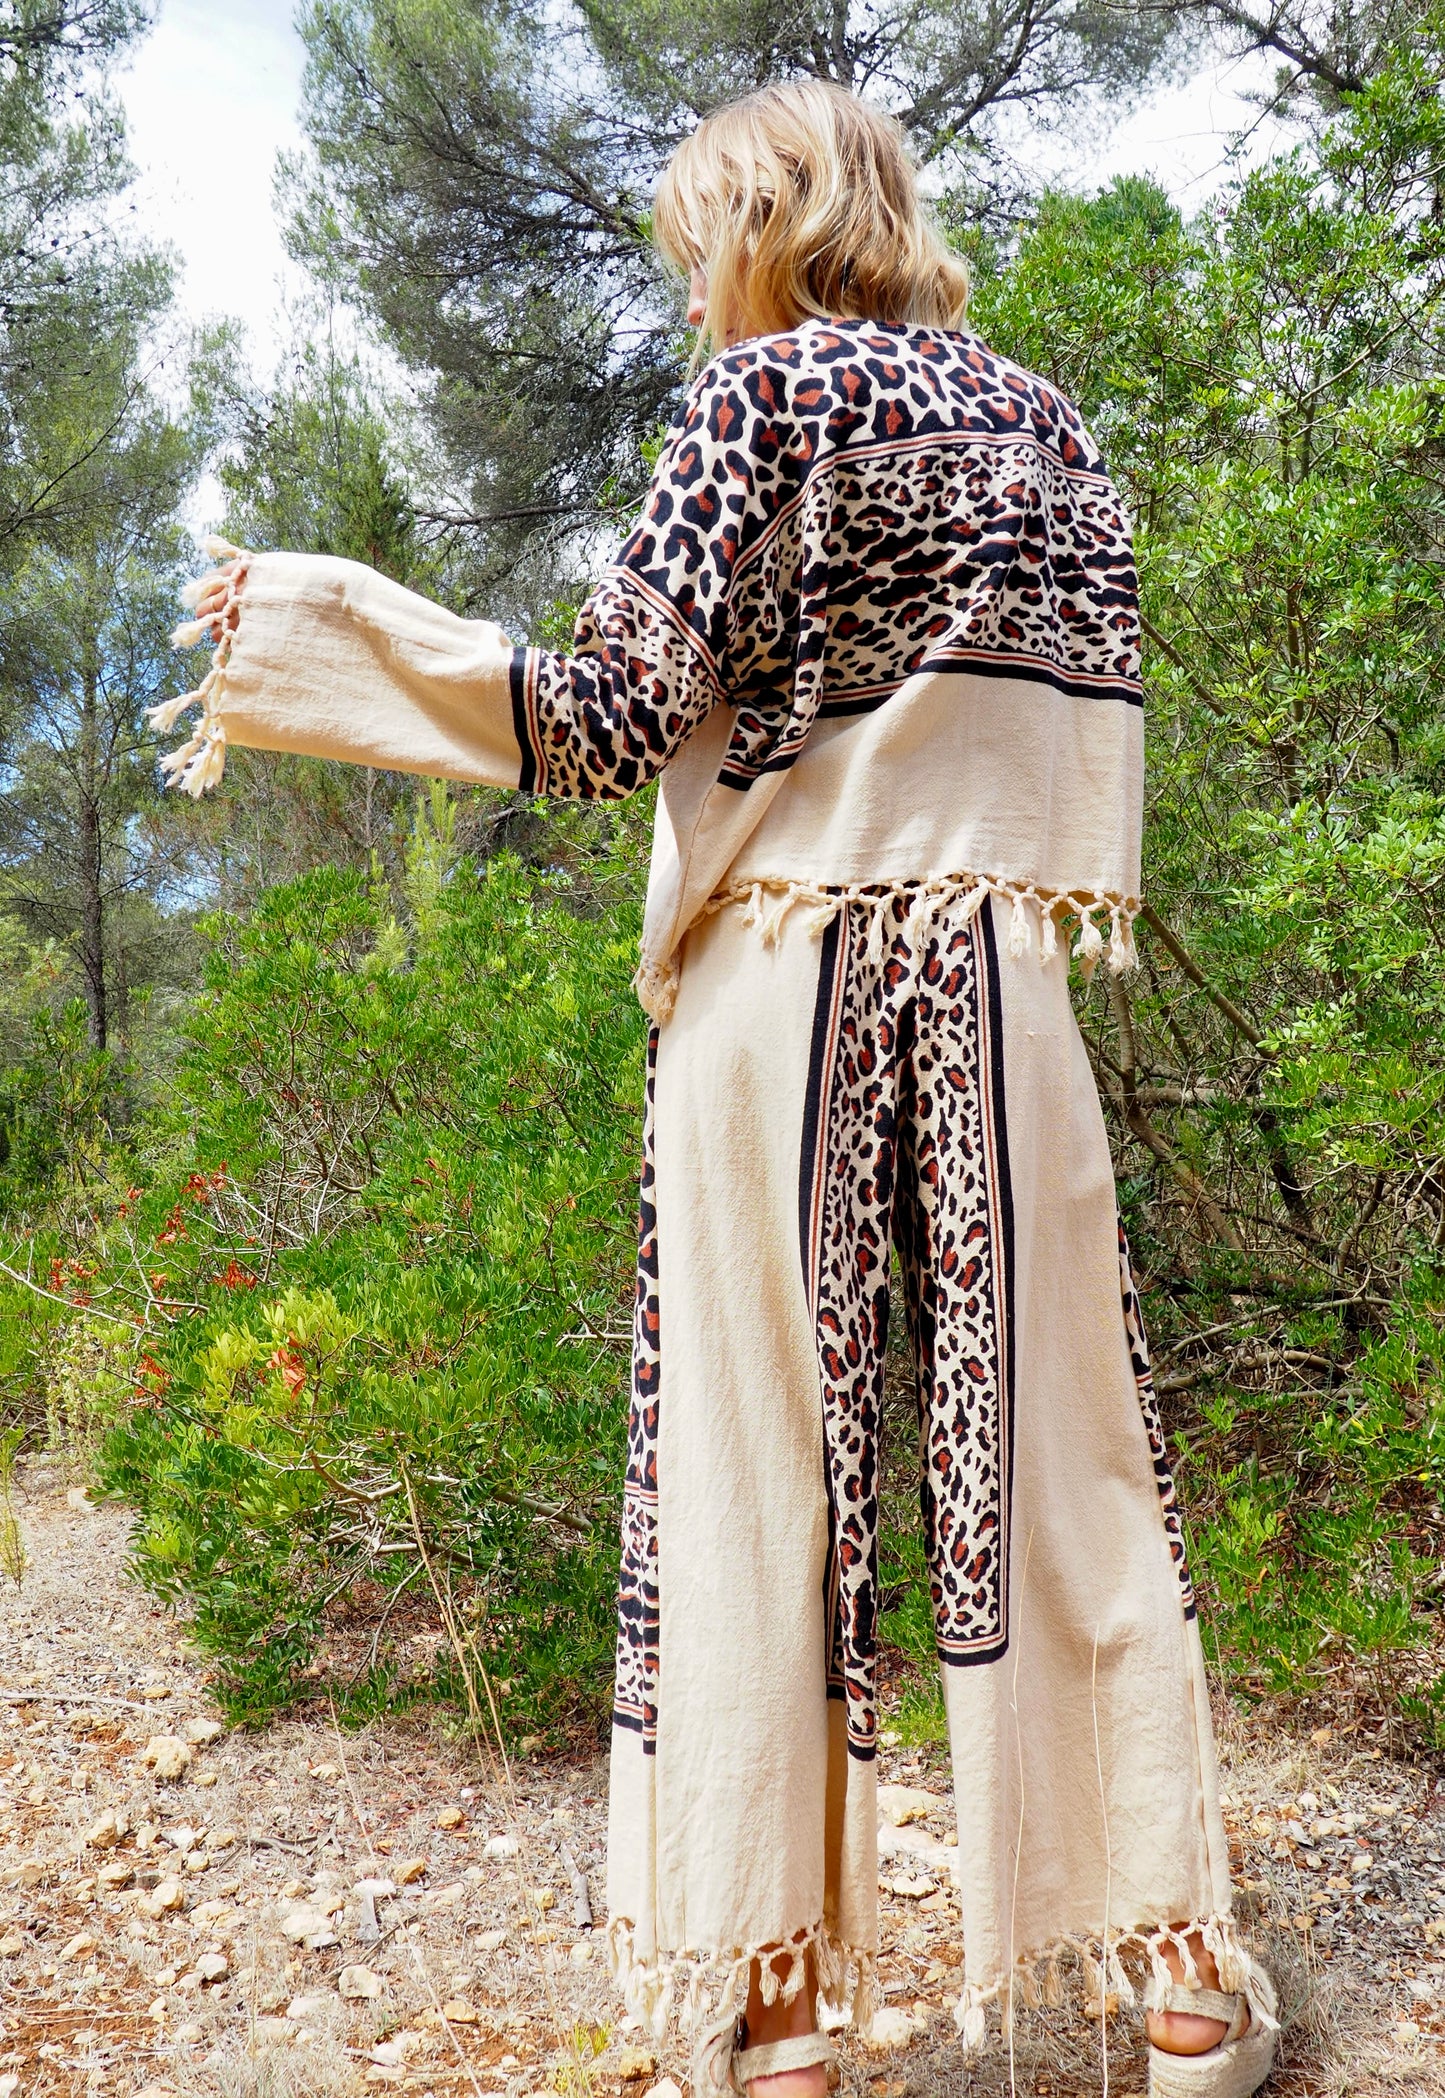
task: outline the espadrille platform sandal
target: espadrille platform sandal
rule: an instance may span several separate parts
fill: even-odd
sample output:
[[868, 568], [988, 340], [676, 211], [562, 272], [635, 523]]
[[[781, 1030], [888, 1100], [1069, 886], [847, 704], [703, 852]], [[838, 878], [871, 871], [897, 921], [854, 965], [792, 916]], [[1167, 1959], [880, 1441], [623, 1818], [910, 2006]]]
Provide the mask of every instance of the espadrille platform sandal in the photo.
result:
[[1174, 2054], [1151, 2044], [1149, 2050], [1149, 2098], [1250, 2098], [1268, 2078], [1274, 2062], [1277, 2031], [1276, 2004], [1268, 1976], [1256, 1965], [1252, 1970], [1247, 1990], [1232, 1994], [1151, 1979], [1144, 1993], [1145, 2010], [1157, 2013], [1180, 2013], [1223, 2022], [1227, 2029], [1222, 2041], [1206, 2052], [1194, 2055]]
[[817, 2065], [831, 2065], [835, 2057], [834, 2049], [826, 2034], [815, 2032], [764, 2045], [736, 2047], [732, 2059], [732, 2075], [736, 2089], [743, 2092], [757, 2079]]

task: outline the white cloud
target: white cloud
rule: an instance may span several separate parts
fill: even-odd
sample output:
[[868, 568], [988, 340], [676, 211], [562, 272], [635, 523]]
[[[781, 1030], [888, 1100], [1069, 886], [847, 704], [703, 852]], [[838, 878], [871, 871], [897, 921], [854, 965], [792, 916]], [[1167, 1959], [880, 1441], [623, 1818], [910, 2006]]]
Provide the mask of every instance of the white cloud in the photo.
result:
[[1285, 129], [1273, 118], [1261, 117], [1255, 97], [1267, 93], [1274, 69], [1272, 62], [1256, 57], [1240, 61], [1216, 60], [1188, 80], [1157, 89], [1102, 138], [1095, 153], [1066, 171], [1069, 187], [1092, 192], [1120, 174], [1152, 174], [1186, 212], [1200, 205], [1231, 173], [1227, 153], [1232, 140], [1247, 133], [1240, 159], [1253, 166], [1281, 147]]
[[257, 359], [269, 366], [280, 349], [283, 299], [300, 289], [303, 279], [285, 255], [271, 195], [276, 154], [301, 144], [298, 116], [304, 49], [291, 21], [294, 0], [248, 0], [240, 7], [213, 0], [162, 0], [159, 22], [114, 81], [126, 108], [132, 157], [141, 177], [131, 197], [147, 233], [176, 247], [182, 262], [181, 301], [191, 317], [233, 315], [246, 323]]

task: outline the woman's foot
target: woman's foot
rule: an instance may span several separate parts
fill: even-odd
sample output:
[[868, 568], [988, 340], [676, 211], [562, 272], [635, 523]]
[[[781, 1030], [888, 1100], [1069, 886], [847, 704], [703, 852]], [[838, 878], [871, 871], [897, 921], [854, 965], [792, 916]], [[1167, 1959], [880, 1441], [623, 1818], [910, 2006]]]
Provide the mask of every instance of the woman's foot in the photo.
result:
[[[812, 2034], [816, 2029], [816, 1986], [810, 1954], [807, 1962], [805, 1984], [791, 2003], [784, 2003], [779, 1995], [770, 2007], [762, 2002], [760, 1964], [755, 1962], [751, 1973], [745, 2018], [747, 2047], [771, 2045], [782, 2040]], [[747, 2088], [751, 2098], [826, 2098], [828, 2083], [826, 2066], [820, 2063], [799, 2069], [787, 2070], [750, 2080]], [[787, 1952], [774, 1956], [773, 1965], [781, 1978], [793, 1956]]]
[[[1147, 2012], [1146, 2028], [1150, 2042], [1164, 2053], [1192, 2056], [1206, 2053], [1224, 2040], [1228, 2027], [1218, 2020], [1182, 2012]], [[1196, 1968], [1199, 1982], [1207, 1989], [1220, 1990], [1220, 1980], [1214, 1956], [1205, 1949], [1200, 1933], [1192, 1933], [1186, 1940]], [[1174, 1944], [1166, 1942], [1161, 1948], [1163, 1958], [1175, 1982], [1186, 1980], [1184, 1957]]]

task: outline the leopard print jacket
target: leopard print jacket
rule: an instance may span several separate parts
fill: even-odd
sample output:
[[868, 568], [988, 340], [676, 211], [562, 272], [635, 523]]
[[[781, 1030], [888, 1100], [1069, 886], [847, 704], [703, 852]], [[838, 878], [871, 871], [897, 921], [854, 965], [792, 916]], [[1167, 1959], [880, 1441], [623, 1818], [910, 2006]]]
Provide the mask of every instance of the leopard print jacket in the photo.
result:
[[747, 343], [718, 356], [700, 375], [661, 453], [643, 516], [579, 616], [573, 654], [517, 648], [510, 673], [523, 791], [572, 798], [624, 797], [651, 779], [719, 702], [734, 714], [720, 781], [739, 790], [795, 761], [815, 720], [871, 712], [917, 672], [952, 668], [1041, 681], [1073, 696], [1140, 702], [1137, 590], [1127, 517], [1089, 433], [1066, 399], [968, 334], [858, 322], [809, 324]]

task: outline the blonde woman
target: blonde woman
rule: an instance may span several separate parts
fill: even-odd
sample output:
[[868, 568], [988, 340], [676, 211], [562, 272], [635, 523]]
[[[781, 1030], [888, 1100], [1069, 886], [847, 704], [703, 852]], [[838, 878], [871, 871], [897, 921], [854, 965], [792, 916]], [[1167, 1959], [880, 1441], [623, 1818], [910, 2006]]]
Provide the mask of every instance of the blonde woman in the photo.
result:
[[822, 2098], [828, 2053], [817, 2002], [868, 2018], [877, 1938], [876, 1658], [879, 1429], [891, 1257], [897, 1256], [917, 1366], [922, 1504], [954, 1772], [965, 1974], [958, 2021], [967, 2044], [1071, 1971], [1095, 1994], [1146, 1977], [1154, 2091], [1240, 2098], [1269, 2073], [1276, 2023], [1270, 1982], [1236, 1940], [1195, 1611], [1102, 1118], [1068, 996], [1068, 958], [1127, 969], [1139, 882], [1142, 728], [1135, 579], [1127, 521], [1092, 440], [1069, 402], [965, 330], [966, 273], [929, 225], [896, 126], [826, 84], [771, 86], [705, 120], [668, 166], [655, 203], [658, 246], [691, 279], [690, 317], [710, 353], [664, 446], [642, 518], [579, 616], [572, 654], [523, 647], [341, 559], [223, 550], [181, 638], [217, 641], [196, 734], [166, 765], [193, 792], [219, 778], [227, 742], [338, 757], [566, 798], [624, 796], [662, 775], [637, 991], [652, 1018], [613, 1739], [609, 1936], [627, 2002], [659, 2032], [674, 2008], [699, 2031], [696, 2079], [773, 2098]]

